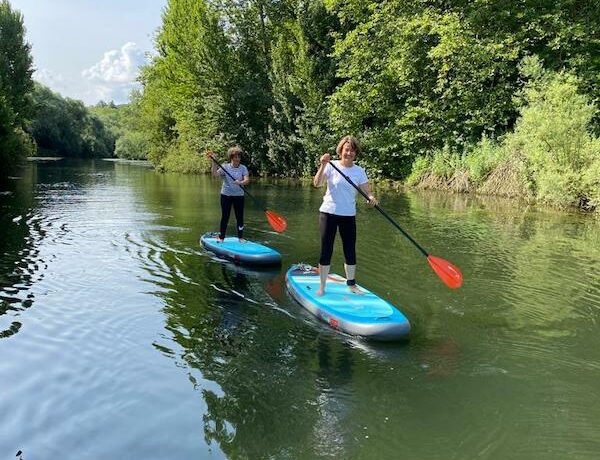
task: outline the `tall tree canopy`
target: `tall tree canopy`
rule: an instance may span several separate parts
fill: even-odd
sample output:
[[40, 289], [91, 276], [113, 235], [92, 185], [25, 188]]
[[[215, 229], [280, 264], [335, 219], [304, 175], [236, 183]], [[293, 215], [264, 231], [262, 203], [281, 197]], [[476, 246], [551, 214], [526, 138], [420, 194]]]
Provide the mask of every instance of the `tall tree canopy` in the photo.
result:
[[8, 0], [1, 0], [0, 5], [0, 175], [4, 175], [13, 169], [22, 159], [25, 155], [33, 151], [33, 145], [30, 139], [23, 130], [31, 109], [29, 94], [33, 90], [32, 72], [32, 58], [30, 52], [30, 45], [25, 42], [25, 31], [22, 14], [12, 9]]
[[[528, 56], [537, 56], [549, 71], [569, 71], [578, 76], [579, 90], [598, 103], [600, 96], [600, 3], [577, 0], [508, 2], [504, 0], [390, 0], [376, 1], [354, 0], [169, 0], [156, 41], [158, 55], [143, 73], [142, 124], [148, 138], [152, 139], [150, 159], [161, 168], [198, 171], [207, 167], [198, 154], [205, 148], [224, 150], [230, 143], [239, 143], [250, 154], [244, 159], [254, 170], [267, 174], [300, 176], [312, 173], [315, 158], [344, 134], [352, 134], [362, 139], [366, 152], [361, 158], [373, 174], [400, 179], [408, 174], [415, 159], [441, 149], [467, 154], [482, 137], [495, 139], [513, 128], [519, 112], [516, 97], [526, 82], [518, 70], [520, 62]], [[600, 125], [597, 108], [592, 128], [598, 130]]]

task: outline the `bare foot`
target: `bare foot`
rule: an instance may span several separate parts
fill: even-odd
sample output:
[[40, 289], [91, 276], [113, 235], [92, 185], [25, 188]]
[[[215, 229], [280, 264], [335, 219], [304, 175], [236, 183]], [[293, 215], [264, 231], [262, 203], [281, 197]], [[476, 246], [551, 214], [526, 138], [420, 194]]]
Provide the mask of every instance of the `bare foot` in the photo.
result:
[[360, 289], [357, 285], [353, 285], [348, 287], [351, 292], [358, 295], [363, 295], [366, 293]]
[[239, 242], [242, 243], [246, 243], [247, 241], [247, 240], [243, 238], [239, 238]]
[[316, 295], [319, 296], [323, 296], [325, 292], [324, 293], [324, 288], [320, 288], [316, 291]]
[[224, 242], [224, 238], [217, 237], [217, 243], [222, 243]]

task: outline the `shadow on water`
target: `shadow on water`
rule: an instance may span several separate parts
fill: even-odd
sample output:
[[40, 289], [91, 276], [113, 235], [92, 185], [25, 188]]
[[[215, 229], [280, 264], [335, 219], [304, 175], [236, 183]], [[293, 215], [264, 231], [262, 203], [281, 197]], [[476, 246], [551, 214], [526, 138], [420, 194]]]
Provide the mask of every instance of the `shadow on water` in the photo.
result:
[[43, 278], [43, 271], [46, 266], [46, 261], [40, 258], [37, 246], [47, 233], [47, 224], [39, 213], [39, 206], [35, 190], [44, 187], [46, 173], [38, 171], [37, 165], [21, 169], [17, 176], [3, 179], [0, 183], [0, 322], [3, 315], [11, 324], [7, 327], [0, 326], [0, 338], [7, 338], [18, 332], [23, 324], [17, 320], [21, 312], [33, 305], [35, 295], [29, 291], [32, 285]]
[[[295, 317], [280, 311], [263, 287], [273, 280], [277, 272], [253, 272], [228, 263], [212, 262], [202, 264], [202, 277], [210, 288], [202, 290], [203, 302], [198, 301], [198, 293], [188, 287], [180, 286], [166, 294], [167, 329], [172, 333], [175, 341], [183, 347], [182, 358], [190, 369], [200, 370], [201, 378], [218, 384], [218, 391], [204, 385], [190, 373], [190, 381], [202, 395], [206, 410], [203, 416], [205, 440], [209, 445], [216, 442], [228, 456], [254, 458], [293, 452], [302, 453], [310, 444], [305, 443], [314, 431], [315, 421], [319, 420], [318, 387], [305, 384], [316, 377], [329, 383], [325, 386], [332, 388], [346, 381], [352, 370], [348, 352], [331, 350], [331, 342], [315, 336], [307, 337], [293, 333], [299, 328]], [[330, 356], [334, 353], [341, 353], [339, 358]], [[195, 278], [194, 274], [188, 273], [189, 278]]]

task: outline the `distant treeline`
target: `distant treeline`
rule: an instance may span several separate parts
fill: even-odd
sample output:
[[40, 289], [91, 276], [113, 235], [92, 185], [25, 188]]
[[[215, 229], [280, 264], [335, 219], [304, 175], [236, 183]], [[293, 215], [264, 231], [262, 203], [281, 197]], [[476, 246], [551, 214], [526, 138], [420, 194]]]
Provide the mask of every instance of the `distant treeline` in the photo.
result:
[[87, 109], [82, 102], [65, 98], [32, 80], [33, 64], [29, 46], [26, 42], [22, 15], [11, 8], [10, 3], [6, 0], [1, 0], [0, 5], [0, 175], [4, 176], [14, 171], [26, 156], [37, 154], [70, 157], [104, 157], [113, 155], [116, 136], [105, 128], [101, 120]]
[[130, 103], [117, 106], [113, 103], [106, 103], [102, 101], [90, 109], [91, 114], [100, 119], [108, 131], [113, 137], [114, 151], [114, 155], [120, 158], [129, 159], [146, 159], [149, 147], [146, 135], [140, 123], [139, 114], [140, 110], [139, 106], [140, 94], [134, 90], [130, 96]]
[[57, 155], [63, 157], [76, 157], [80, 158], [101, 157], [109, 157], [113, 155], [115, 143], [115, 135], [105, 127], [102, 121], [79, 101], [63, 97], [36, 82], [32, 95], [33, 107], [33, 116], [27, 128], [37, 144], [39, 155]]

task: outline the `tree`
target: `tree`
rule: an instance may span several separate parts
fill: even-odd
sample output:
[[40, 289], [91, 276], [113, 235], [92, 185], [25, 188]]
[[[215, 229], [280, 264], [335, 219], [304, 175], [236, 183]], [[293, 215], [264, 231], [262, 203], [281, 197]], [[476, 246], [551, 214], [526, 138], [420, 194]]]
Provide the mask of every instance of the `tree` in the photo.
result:
[[270, 173], [298, 176], [310, 175], [313, 171], [315, 157], [331, 146], [333, 141], [327, 122], [327, 96], [334, 90], [336, 81], [334, 61], [330, 57], [333, 47], [333, 40], [330, 31], [337, 27], [337, 19], [327, 12], [322, 2], [318, 0], [311, 2], [298, 2], [293, 19], [288, 20], [277, 27], [275, 34], [276, 39], [272, 47], [270, 76], [273, 100], [269, 130], [268, 153], [271, 165]]
[[[199, 168], [203, 162], [197, 154], [209, 146], [222, 148], [227, 144], [221, 140], [221, 132], [230, 133], [234, 122], [233, 116], [229, 111], [235, 86], [231, 81], [236, 74], [231, 57], [228, 43], [220, 26], [218, 14], [208, 2], [192, 0], [170, 0], [163, 15], [163, 24], [156, 40], [158, 55], [149, 66], [143, 69], [141, 79], [144, 89], [140, 111], [150, 144], [149, 158], [157, 167], [162, 168], [169, 164], [188, 164], [189, 168]], [[185, 157], [187, 161], [181, 161], [181, 157]]]
[[107, 130], [101, 120], [90, 112], [81, 101], [65, 98], [36, 82], [33, 97], [35, 114], [28, 128], [40, 149], [49, 153], [69, 157], [107, 157], [113, 155], [115, 142], [115, 136]]
[[32, 58], [30, 52], [30, 45], [25, 42], [25, 31], [22, 14], [13, 10], [7, 0], [1, 0], [0, 5], [0, 169], [0, 175], [4, 175], [16, 167], [22, 160], [24, 156], [33, 152], [35, 147], [23, 130], [31, 109], [29, 94], [33, 89], [32, 72]]

